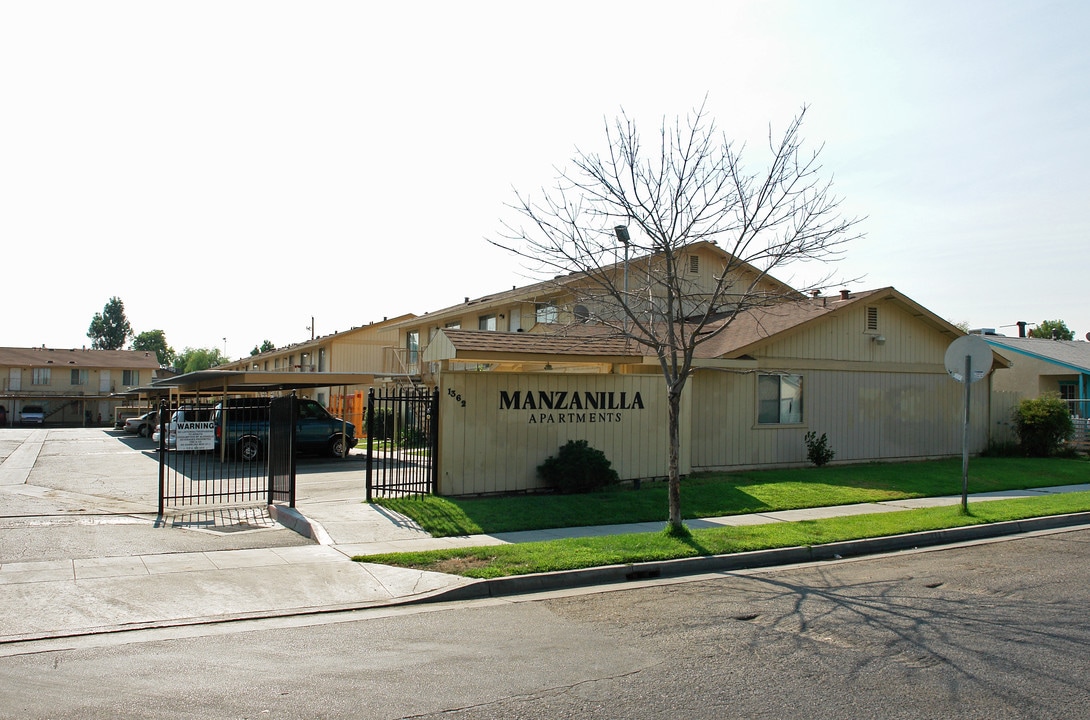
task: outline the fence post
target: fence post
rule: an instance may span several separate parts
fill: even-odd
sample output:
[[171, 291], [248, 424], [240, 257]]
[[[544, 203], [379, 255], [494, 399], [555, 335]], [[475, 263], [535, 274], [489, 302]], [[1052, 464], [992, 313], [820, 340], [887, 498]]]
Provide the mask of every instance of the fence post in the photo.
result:
[[430, 494], [437, 495], [439, 456], [438, 458], [439, 442], [439, 390], [437, 386], [433, 391], [430, 406], [429, 451], [432, 455], [431, 459], [430, 478]]
[[368, 504], [372, 502], [372, 462], [374, 442], [374, 406], [375, 392], [372, 386], [368, 391], [366, 414], [367, 447], [366, 460], [366, 485], [365, 500]]

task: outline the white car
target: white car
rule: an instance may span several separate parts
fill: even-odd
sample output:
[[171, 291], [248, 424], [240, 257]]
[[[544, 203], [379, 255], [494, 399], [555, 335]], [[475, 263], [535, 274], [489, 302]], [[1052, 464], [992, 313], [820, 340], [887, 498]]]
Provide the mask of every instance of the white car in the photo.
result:
[[141, 437], [150, 437], [158, 421], [158, 411], [152, 411], [142, 415], [128, 418], [126, 420], [123, 428], [125, 432], [138, 434]]
[[44, 424], [45, 413], [43, 407], [38, 405], [26, 405], [19, 411], [20, 423], [24, 425], [31, 424]]

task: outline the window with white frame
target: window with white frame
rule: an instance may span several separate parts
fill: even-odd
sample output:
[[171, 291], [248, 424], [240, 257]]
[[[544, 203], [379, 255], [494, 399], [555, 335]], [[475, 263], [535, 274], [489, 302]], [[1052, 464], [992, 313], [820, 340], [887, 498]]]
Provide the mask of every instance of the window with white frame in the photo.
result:
[[790, 374], [758, 375], [758, 424], [798, 424], [803, 421], [802, 376]]
[[39, 368], [32, 368], [32, 385], [49, 385], [51, 382], [51, 368], [45, 367], [41, 367]]
[[88, 376], [88, 370], [84, 369], [71, 369], [71, 379], [70, 384], [74, 386], [82, 386], [87, 384], [89, 379]]
[[554, 324], [558, 322], [558, 309], [555, 303], [549, 302], [545, 303], [537, 303], [535, 306], [535, 319], [537, 323], [541, 323]]
[[419, 330], [406, 331], [406, 359], [409, 364], [416, 364], [419, 360]]
[[478, 323], [478, 330], [493, 331], [497, 330], [496, 317], [494, 314], [479, 316]]
[[136, 386], [140, 384], [139, 377], [139, 370], [124, 370], [122, 384], [125, 386]]

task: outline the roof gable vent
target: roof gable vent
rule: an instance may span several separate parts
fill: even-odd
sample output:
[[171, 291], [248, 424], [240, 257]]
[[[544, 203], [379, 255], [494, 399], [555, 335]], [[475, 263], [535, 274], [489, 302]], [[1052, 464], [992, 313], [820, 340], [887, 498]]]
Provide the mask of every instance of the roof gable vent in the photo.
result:
[[879, 322], [878, 317], [878, 308], [875, 306], [870, 306], [866, 308], [866, 331], [877, 331]]

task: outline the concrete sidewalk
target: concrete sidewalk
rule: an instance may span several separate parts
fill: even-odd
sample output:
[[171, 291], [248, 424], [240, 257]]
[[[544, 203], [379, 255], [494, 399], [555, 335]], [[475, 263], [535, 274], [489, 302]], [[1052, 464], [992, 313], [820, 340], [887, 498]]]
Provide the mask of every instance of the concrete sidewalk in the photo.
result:
[[[587, 527], [452, 538], [432, 538], [407, 518], [353, 499], [330, 502], [301, 502], [295, 510], [275, 509], [276, 520], [313, 540], [311, 544], [233, 550], [120, 554], [99, 557], [3, 563], [0, 574], [0, 646], [37, 639], [67, 637], [146, 628], [167, 627], [384, 606], [438, 599], [455, 599], [613, 581], [633, 576], [631, 568], [611, 568], [484, 582], [448, 575], [350, 561], [352, 556], [411, 550], [500, 544], [592, 535], [659, 531], [661, 522], [599, 527]], [[960, 503], [960, 496], [767, 513], [689, 521], [692, 528], [793, 521]], [[732, 569], [725, 561], [705, 558], [686, 563], [660, 564], [640, 577], [674, 574]], [[1033, 496], [1090, 489], [1089, 485], [974, 495], [972, 501]], [[772, 551], [742, 558], [750, 567], [817, 558]], [[131, 522], [155, 523], [155, 516], [129, 515]], [[1025, 524], [1005, 532], [1023, 531], [1032, 527]]]
[[[301, 504], [298, 509], [300, 517], [294, 529], [305, 535], [312, 532], [317, 542], [334, 545], [348, 556], [371, 555], [398, 552], [542, 541], [565, 538], [655, 532], [663, 529], [665, 521], [613, 525], [551, 529], [442, 538], [433, 538], [409, 519], [380, 507], [346, 503], [340, 505], [318, 504]], [[763, 524], [880, 513], [922, 508], [957, 505], [962, 501], [959, 495], [824, 507], [687, 520], [685, 524], [692, 529]], [[1090, 491], [1089, 484], [973, 494], [969, 496], [970, 502], [1035, 497], [1060, 493]], [[292, 527], [293, 520], [284, 518], [280, 521]]]

